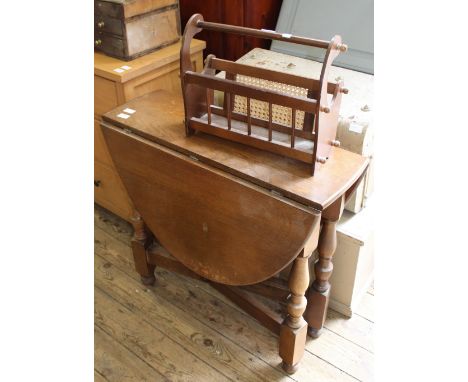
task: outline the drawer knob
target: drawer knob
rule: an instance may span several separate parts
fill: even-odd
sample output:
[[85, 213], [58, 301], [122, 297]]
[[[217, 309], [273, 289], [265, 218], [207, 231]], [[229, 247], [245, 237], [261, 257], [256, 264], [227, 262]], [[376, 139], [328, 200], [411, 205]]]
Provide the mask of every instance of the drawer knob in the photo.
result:
[[94, 186], [96, 187], [100, 187], [101, 183], [101, 181], [99, 180], [94, 180]]
[[336, 49], [342, 52], [346, 52], [348, 50], [348, 46], [345, 44], [337, 44], [335, 45], [335, 49]]
[[102, 43], [103, 42], [99, 39], [98, 38], [95, 42], [95, 46], [100, 46]]
[[325, 106], [320, 106], [320, 111], [326, 113], [330, 113], [330, 108]]
[[104, 21], [99, 21], [97, 24], [98, 28], [103, 28], [105, 25]]

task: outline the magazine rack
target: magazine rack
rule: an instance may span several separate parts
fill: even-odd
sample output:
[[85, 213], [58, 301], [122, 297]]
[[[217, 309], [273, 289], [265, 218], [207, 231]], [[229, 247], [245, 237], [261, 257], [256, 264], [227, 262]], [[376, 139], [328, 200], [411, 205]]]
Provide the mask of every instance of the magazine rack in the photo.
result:
[[[328, 81], [329, 70], [334, 60], [340, 52], [345, 52], [347, 48], [338, 35], [327, 41], [312, 39], [288, 34], [209, 22], [205, 22], [202, 15], [196, 13], [189, 20], [185, 28], [182, 42], [180, 58], [180, 67], [185, 113], [186, 134], [191, 136], [196, 130], [302, 161], [311, 165], [311, 174], [315, 173], [316, 163], [325, 164], [330, 156], [332, 146], [339, 146], [339, 142], [335, 140], [342, 93], [348, 93], [342, 81], [334, 83]], [[268, 39], [285, 41], [325, 49], [326, 51], [319, 80], [251, 66], [217, 58], [213, 55], [207, 56], [203, 72], [197, 73], [193, 70], [190, 58], [190, 46], [192, 38], [203, 29]], [[214, 105], [214, 90], [224, 92], [224, 107]], [[234, 100], [242, 97], [245, 105], [245, 113], [240, 112], [234, 108]], [[273, 105], [285, 115], [279, 122], [273, 111]], [[225, 71], [225, 78], [216, 77], [216, 71]], [[250, 84], [237, 80], [241, 77], [250, 79]]]

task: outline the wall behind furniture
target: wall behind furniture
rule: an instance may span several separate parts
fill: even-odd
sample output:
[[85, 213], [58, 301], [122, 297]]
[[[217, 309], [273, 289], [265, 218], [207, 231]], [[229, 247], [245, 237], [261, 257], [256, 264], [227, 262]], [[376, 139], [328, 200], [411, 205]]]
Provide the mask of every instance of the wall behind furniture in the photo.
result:
[[[206, 0], [202, 1], [184, 0], [180, 0], [180, 6], [182, 30], [189, 19], [194, 13], [201, 13], [206, 21], [236, 25], [260, 29], [274, 29], [275, 27], [282, 4], [282, 0]], [[213, 54], [218, 57], [230, 60], [236, 60], [255, 47], [260, 47], [266, 49], [270, 48], [270, 40], [266, 40], [255, 38], [238, 36], [230, 34], [208, 31], [203, 31], [196, 36], [197, 39], [205, 40], [207, 44], [204, 55]]]
[[[351, 1], [345, 0], [284, 0], [276, 27], [277, 32], [287, 33], [319, 39], [330, 40], [335, 34], [342, 35], [343, 41], [349, 48], [347, 52], [341, 55], [334, 61], [334, 65], [371, 74], [374, 73], [373, 61], [374, 57], [374, 0], [355, 0]], [[275, 40], [270, 49], [275, 51], [323, 62], [324, 50]]]

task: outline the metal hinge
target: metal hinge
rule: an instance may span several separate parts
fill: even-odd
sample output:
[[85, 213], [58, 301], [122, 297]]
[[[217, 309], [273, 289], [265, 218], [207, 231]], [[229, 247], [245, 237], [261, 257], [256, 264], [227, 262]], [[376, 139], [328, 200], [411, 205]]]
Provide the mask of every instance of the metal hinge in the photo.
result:
[[270, 192], [271, 194], [276, 196], [283, 197], [283, 195], [279, 192], [274, 190], [270, 190]]

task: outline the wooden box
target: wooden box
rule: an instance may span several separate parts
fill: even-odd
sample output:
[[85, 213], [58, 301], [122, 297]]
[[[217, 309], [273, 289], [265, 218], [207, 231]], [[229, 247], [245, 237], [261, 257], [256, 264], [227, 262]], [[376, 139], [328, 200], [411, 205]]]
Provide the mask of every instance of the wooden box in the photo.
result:
[[111, 56], [126, 60], [130, 60], [162, 48], [179, 40], [180, 36], [180, 18], [178, 4], [178, 0], [95, 0], [95, 13], [94, 17], [95, 37], [95, 49]]
[[[133, 213], [133, 206], [121, 181], [114, 166], [99, 125], [102, 114], [134, 98], [159, 89], [181, 92], [181, 86], [179, 76], [179, 59], [180, 43], [177, 43], [129, 62], [122, 61], [99, 53], [95, 53], [94, 80], [94, 137], [95, 147], [94, 151], [95, 167], [94, 179], [95, 195], [95, 202], [126, 220], [130, 220]], [[199, 40], [193, 40], [191, 47], [191, 60], [195, 70], [200, 72], [203, 67], [203, 51], [205, 43]]]

